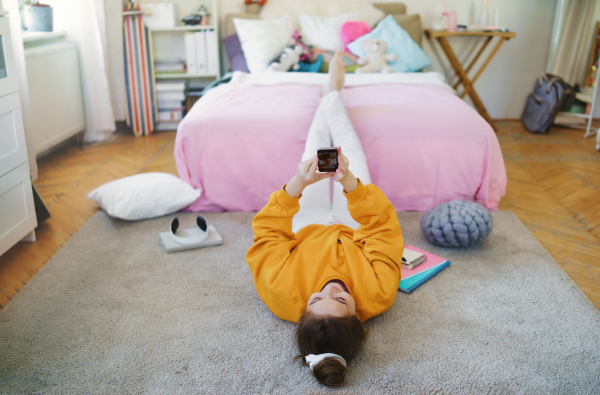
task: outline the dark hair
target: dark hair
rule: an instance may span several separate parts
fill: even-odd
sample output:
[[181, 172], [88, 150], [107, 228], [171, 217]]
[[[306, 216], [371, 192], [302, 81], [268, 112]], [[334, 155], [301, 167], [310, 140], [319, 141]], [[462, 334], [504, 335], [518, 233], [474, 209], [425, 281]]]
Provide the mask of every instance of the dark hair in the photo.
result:
[[[341, 356], [349, 363], [358, 353], [366, 338], [367, 331], [356, 315], [338, 318], [327, 316], [320, 316], [307, 312], [301, 317], [295, 335], [295, 339], [300, 353], [294, 360], [302, 358], [303, 366], [309, 366], [303, 358], [310, 354], [334, 353]], [[311, 372], [318, 382], [327, 386], [340, 386], [344, 383], [345, 373], [349, 370], [340, 361], [334, 358], [326, 358], [314, 366]]]

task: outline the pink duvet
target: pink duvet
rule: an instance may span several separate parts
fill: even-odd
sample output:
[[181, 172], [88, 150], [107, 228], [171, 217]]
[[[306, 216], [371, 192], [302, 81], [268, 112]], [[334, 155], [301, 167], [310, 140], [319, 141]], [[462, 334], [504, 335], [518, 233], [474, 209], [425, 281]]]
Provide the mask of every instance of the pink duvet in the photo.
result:
[[[342, 97], [363, 146], [373, 182], [383, 190], [398, 211], [416, 210], [426, 211], [441, 203], [456, 199], [479, 202], [489, 209], [496, 209], [500, 198], [504, 195], [507, 179], [500, 146], [492, 129], [478, 113], [449, 90], [433, 85], [378, 84], [344, 88]], [[175, 158], [180, 177], [195, 188], [202, 188], [201, 198], [188, 207], [188, 211], [245, 211], [260, 210], [268, 200], [269, 194], [283, 186], [294, 175], [304, 149], [305, 138], [320, 98], [320, 86], [290, 84], [267, 86], [242, 86], [226, 84], [210, 90], [192, 109], [179, 126], [175, 144]]]

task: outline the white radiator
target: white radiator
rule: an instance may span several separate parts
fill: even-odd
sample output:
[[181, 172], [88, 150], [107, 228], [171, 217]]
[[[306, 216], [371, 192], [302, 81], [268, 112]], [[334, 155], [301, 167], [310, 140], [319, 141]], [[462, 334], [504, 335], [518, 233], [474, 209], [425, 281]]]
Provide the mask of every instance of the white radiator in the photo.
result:
[[33, 130], [31, 143], [35, 148], [35, 153], [38, 154], [50, 148], [85, 129], [85, 119], [77, 47], [74, 42], [62, 42], [25, 49], [25, 59], [32, 118], [30, 123]]

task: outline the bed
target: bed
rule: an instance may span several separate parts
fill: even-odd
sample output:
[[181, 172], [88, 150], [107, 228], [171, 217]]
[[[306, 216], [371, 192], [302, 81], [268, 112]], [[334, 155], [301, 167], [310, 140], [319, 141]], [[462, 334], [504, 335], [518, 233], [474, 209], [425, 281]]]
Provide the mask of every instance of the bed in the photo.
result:
[[[472, 108], [458, 97], [438, 72], [367, 74], [347, 74], [345, 87], [341, 94], [363, 146], [373, 183], [381, 188], [398, 211], [428, 210], [441, 203], [456, 199], [477, 202], [494, 211], [506, 189], [506, 173], [498, 140], [490, 125]], [[303, 152], [306, 135], [320, 99], [321, 87], [327, 77], [321, 73], [256, 73], [234, 72], [231, 81], [209, 90], [194, 106], [178, 126], [174, 154], [180, 177], [195, 188], [203, 189], [200, 198], [188, 207], [187, 211], [252, 211], [261, 209], [272, 192], [282, 187], [294, 174]]]

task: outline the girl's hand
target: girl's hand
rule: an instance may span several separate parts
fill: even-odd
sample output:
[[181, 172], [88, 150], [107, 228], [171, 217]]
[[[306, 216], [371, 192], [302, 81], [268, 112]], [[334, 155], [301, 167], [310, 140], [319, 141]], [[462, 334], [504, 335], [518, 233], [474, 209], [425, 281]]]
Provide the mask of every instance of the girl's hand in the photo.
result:
[[338, 168], [333, 176], [334, 181], [340, 182], [343, 186], [346, 192], [349, 193], [353, 191], [358, 185], [358, 181], [351, 171], [349, 169], [349, 161], [346, 156], [342, 154], [341, 147], [337, 147], [338, 153]]
[[321, 180], [332, 177], [335, 173], [332, 172], [322, 173], [317, 172], [317, 168], [318, 160], [316, 154], [315, 156], [299, 163], [296, 174], [288, 184], [286, 185], [285, 190], [289, 195], [296, 198], [300, 196], [303, 190], [308, 186]]
[[341, 182], [347, 175], [349, 171], [348, 169], [349, 163], [349, 162], [346, 156], [342, 154], [342, 152], [341, 147], [337, 147], [338, 155], [338, 167], [334, 175], [333, 176], [334, 181], [336, 181]]

